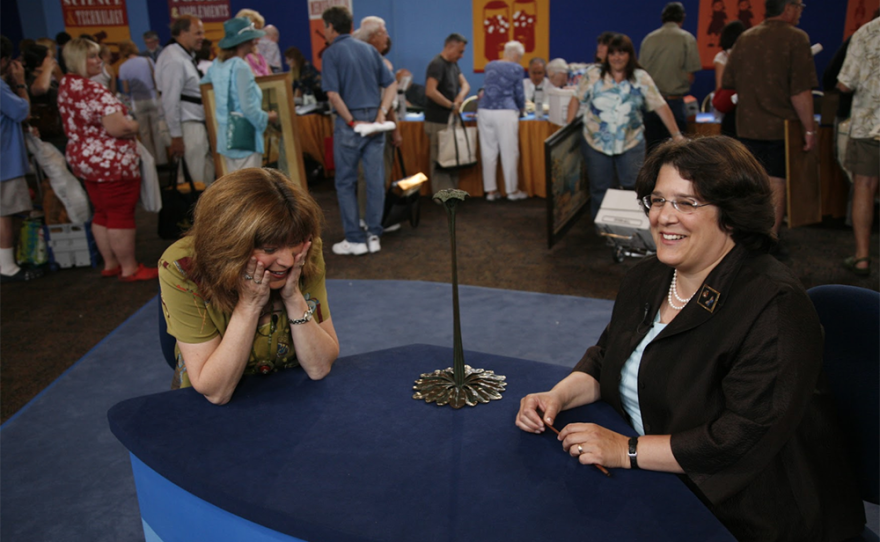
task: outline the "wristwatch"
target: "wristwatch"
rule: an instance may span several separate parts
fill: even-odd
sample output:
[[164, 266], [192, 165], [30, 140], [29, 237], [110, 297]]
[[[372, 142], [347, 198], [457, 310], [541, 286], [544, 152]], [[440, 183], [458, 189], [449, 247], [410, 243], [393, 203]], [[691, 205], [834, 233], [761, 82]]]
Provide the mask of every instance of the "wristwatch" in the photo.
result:
[[638, 469], [637, 454], [638, 437], [631, 437], [628, 442], [629, 449], [628, 450], [628, 454], [630, 461], [630, 465], [631, 469]]
[[380, 109], [384, 115], [387, 115], [389, 110], [385, 107], [380, 107]]
[[304, 314], [302, 318], [294, 320], [290, 320], [289, 325], [298, 325], [306, 323], [311, 321], [313, 313], [316, 308], [310, 307]]

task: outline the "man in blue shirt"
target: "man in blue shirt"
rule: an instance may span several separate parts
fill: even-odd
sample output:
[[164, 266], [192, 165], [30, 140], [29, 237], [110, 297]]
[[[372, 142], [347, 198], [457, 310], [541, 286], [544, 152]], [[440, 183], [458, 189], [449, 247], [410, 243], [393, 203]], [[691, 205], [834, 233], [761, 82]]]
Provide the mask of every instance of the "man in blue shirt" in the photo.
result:
[[[324, 11], [325, 38], [330, 45], [324, 52], [322, 58], [322, 87], [336, 112], [334, 132], [334, 160], [336, 168], [335, 182], [345, 239], [333, 245], [333, 252], [342, 255], [359, 255], [380, 250], [381, 222], [384, 206], [384, 169], [383, 158], [385, 137], [374, 135], [363, 137], [354, 130], [355, 125], [372, 122], [384, 123], [396, 93], [396, 80], [384, 64], [380, 55], [373, 46], [351, 38], [352, 16], [348, 9], [337, 5]], [[367, 233], [360, 229], [356, 187], [359, 161], [362, 163], [366, 181], [367, 203], [365, 218]]]
[[[25, 179], [25, 175], [29, 168], [21, 124], [29, 115], [29, 99], [25, 81], [24, 69], [18, 61], [12, 60], [12, 43], [4, 36], [0, 36], [0, 73], [3, 77], [0, 81], [0, 165], [0, 278], [1, 282], [30, 280], [39, 276], [38, 271], [20, 269], [15, 261], [14, 242], [13, 215], [31, 210], [32, 206], [29, 193]], [[15, 88], [10, 87], [5, 80], [7, 76]]]

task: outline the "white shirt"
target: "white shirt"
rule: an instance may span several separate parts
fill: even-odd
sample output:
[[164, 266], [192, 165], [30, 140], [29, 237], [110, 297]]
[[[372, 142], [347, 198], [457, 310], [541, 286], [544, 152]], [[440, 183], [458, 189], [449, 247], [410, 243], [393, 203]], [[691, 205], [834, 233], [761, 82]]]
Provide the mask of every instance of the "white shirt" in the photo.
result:
[[191, 56], [183, 47], [175, 43], [164, 48], [157, 61], [155, 69], [155, 76], [157, 87], [160, 92], [166, 121], [171, 137], [183, 137], [181, 123], [187, 121], [205, 122], [204, 106], [180, 100], [181, 94], [201, 99], [200, 84], [201, 76], [198, 72]]
[[[535, 102], [535, 97], [536, 87], [530, 78], [525, 78], [523, 82], [525, 97], [525, 101]], [[542, 103], [546, 103], [547, 90], [552, 87], [553, 87], [549, 80], [545, 77], [541, 85], [540, 85], [544, 99], [543, 98]]]

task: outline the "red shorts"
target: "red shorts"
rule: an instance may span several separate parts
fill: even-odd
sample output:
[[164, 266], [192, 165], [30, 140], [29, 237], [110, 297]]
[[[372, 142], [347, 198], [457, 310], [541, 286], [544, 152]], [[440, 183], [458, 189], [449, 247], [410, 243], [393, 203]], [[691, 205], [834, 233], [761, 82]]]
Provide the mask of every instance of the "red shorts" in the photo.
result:
[[135, 207], [139, 199], [141, 179], [131, 180], [113, 181], [105, 182], [85, 181], [87, 191], [94, 208], [93, 224], [105, 227], [109, 229], [135, 229], [135, 221], [134, 217]]

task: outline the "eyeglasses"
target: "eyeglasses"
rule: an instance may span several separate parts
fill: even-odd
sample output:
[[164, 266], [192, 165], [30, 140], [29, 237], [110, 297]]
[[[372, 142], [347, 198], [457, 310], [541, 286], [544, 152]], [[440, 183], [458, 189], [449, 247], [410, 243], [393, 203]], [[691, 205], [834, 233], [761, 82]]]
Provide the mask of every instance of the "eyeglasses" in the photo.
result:
[[796, 3], [792, 2], [791, 4], [795, 7], [799, 9], [804, 9], [806, 6], [806, 4], [802, 3]]
[[699, 204], [696, 200], [690, 198], [679, 200], [669, 200], [655, 196], [644, 196], [640, 201], [647, 211], [654, 209], [659, 210], [668, 202], [672, 204], [673, 208], [680, 213], [685, 214], [692, 214], [698, 208], [710, 205], [710, 203]]

